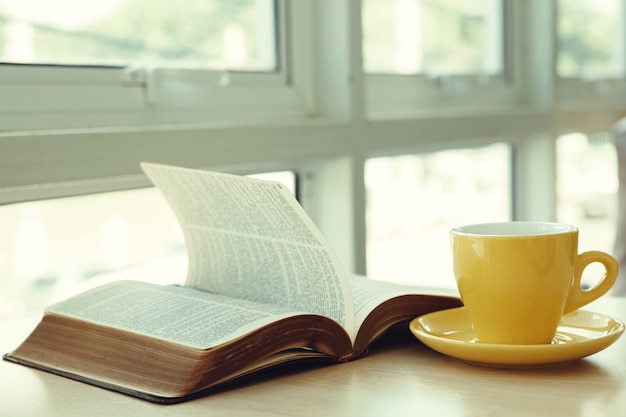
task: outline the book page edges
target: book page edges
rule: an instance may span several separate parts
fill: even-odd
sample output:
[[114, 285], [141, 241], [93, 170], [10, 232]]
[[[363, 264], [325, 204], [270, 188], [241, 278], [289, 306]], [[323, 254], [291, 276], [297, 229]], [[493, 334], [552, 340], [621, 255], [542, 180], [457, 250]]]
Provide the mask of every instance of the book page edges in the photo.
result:
[[454, 296], [426, 294], [407, 294], [394, 297], [380, 304], [370, 312], [362, 324], [358, 332], [354, 346], [353, 358], [364, 355], [372, 344], [392, 326], [403, 322], [407, 322], [421, 315], [436, 311], [452, 308], [459, 307], [463, 305], [460, 298]]
[[336, 361], [351, 354], [349, 339], [343, 328], [333, 321], [320, 316], [304, 315], [281, 320], [259, 329], [243, 337], [209, 350], [200, 350], [148, 338], [115, 329], [107, 329], [61, 317], [45, 317], [29, 337], [14, 351], [4, 356], [10, 361], [151, 401], [162, 403], [178, 402], [224, 383], [272, 366], [284, 363], [311, 358], [332, 360]]

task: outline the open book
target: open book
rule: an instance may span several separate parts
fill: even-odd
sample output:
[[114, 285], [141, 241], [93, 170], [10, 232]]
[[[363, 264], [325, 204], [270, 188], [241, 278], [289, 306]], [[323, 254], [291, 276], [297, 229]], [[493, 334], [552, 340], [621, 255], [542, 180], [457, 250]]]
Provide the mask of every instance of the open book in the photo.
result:
[[47, 308], [40, 322], [27, 339], [5, 359], [155, 402], [172, 403], [195, 397], [223, 383], [268, 367], [296, 360], [321, 359], [342, 362], [363, 356], [374, 341], [393, 325], [432, 311], [459, 306], [460, 299], [430, 290], [414, 289], [346, 274], [330, 246], [291, 193], [282, 184], [233, 175], [147, 163], [141, 167], [167, 199], [180, 221], [188, 250], [189, 270], [185, 286], [172, 285], [164, 286], [132, 281], [119, 281], [96, 288]]

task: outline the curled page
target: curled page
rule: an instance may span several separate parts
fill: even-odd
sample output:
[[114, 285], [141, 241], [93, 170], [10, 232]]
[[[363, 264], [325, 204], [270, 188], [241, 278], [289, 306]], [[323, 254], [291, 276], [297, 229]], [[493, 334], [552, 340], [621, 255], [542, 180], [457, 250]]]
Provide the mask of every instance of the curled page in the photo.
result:
[[334, 319], [354, 338], [354, 310], [349, 281], [334, 251], [288, 189], [279, 183], [220, 173], [148, 163], [142, 163], [142, 169], [160, 190], [176, 214], [183, 230], [188, 250], [189, 270], [186, 285], [214, 293], [283, 307], [290, 310], [323, 315]]

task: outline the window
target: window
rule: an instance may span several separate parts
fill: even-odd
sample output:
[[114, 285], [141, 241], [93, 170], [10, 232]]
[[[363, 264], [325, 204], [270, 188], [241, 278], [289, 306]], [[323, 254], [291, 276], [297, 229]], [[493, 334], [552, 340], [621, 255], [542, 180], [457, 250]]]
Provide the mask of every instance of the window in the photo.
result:
[[593, 79], [604, 78], [623, 78], [626, 74], [626, 62], [625, 57], [626, 47], [624, 41], [624, 2], [620, 0], [559, 0], [557, 73], [560, 77], [569, 78]]
[[558, 43], [556, 69], [560, 86], [559, 99], [566, 105], [578, 103], [582, 100], [613, 100], [620, 102], [623, 98], [622, 92], [626, 86], [626, 3], [622, 0], [577, 1], [573, 0], [558, 0]]
[[[305, 112], [301, 96], [295, 88], [288, 57], [293, 49], [287, 48], [287, 13], [284, 0], [247, 0], [236, 2], [217, 0], [183, 0], [174, 6], [169, 2], [145, 0], [116, 0], [104, 2], [92, 2], [72, 0], [28, 0], [22, 1], [0, 0], [0, 124], [4, 130], [29, 130], [160, 125], [272, 119], [303, 116]], [[73, 10], [69, 14], [58, 10]]]
[[0, 220], [4, 238], [1, 242], [0, 275], [5, 278], [1, 283], [0, 320], [37, 312], [50, 303], [93, 285], [103, 282], [104, 274], [127, 269], [127, 274], [116, 278], [147, 279], [155, 280], [158, 274], [164, 281], [177, 282], [183, 281], [186, 271], [186, 254], [182, 235], [173, 214], [159, 193], [153, 188], [142, 189], [14, 204], [0, 207]]
[[433, 77], [458, 74], [489, 75], [497, 75], [503, 73], [502, 34], [502, 21], [501, 2], [496, 0], [476, 0], [460, 2], [451, 0], [444, 1], [424, 0], [363, 0], [363, 29], [364, 69], [365, 73], [410, 74], [420, 74]]
[[574, 225], [580, 229], [579, 244], [581, 251], [590, 250], [601, 250], [611, 253], [615, 236], [617, 217], [617, 196], [618, 186], [616, 149], [609, 133], [602, 132], [592, 134], [574, 133], [560, 136], [557, 140], [557, 220]]
[[[608, 138], [596, 132], [608, 132], [626, 113], [625, 31], [626, 1], [410, 0], [244, 0], [236, 1], [182, 0], [173, 6], [160, 0], [76, 1], [75, 13], [48, 12], [45, 5], [69, 5], [69, 0], [33, 0], [0, 0], [0, 61], [0, 97], [0, 236], [0, 275], [0, 298], [10, 293], [22, 301], [41, 300], [63, 272], [54, 264], [70, 257], [57, 252], [74, 239], [83, 243], [85, 265], [64, 269], [79, 282], [90, 285], [111, 268], [130, 268], [137, 278], [148, 259], [111, 253], [100, 260], [104, 230], [116, 231], [131, 243], [141, 241], [133, 227], [150, 221], [131, 217], [143, 201], [163, 202], [145, 190], [146, 180], [139, 176], [140, 160], [242, 173], [294, 170], [304, 206], [335, 248], [348, 272], [365, 273], [376, 278], [423, 285], [454, 286], [449, 260], [448, 230], [457, 224], [510, 219], [566, 222], [581, 227], [581, 249], [612, 250], [611, 184], [616, 181]], [[119, 22], [131, 13], [112, 13], [123, 8], [165, 4], [170, 8], [154, 12], [161, 22], [183, 16], [185, 24], [170, 26], [185, 43], [205, 37], [212, 48], [183, 49], [181, 56], [156, 53], [178, 48], [160, 29], [132, 38], [137, 62], [110, 42], [116, 31], [106, 30], [101, 20], [83, 16], [83, 3], [91, 3], [90, 12]], [[30, 247], [46, 260], [37, 267], [14, 261], [15, 227], [38, 213], [43, 230], [60, 230], [63, 221], [86, 224], [73, 233], [55, 234], [45, 245], [36, 221], [23, 229]], [[105, 202], [114, 203], [120, 195], [128, 202], [108, 224], [95, 214]], [[157, 236], [142, 247], [155, 255], [182, 248], [179, 242], [157, 244]], [[53, 32], [54, 54], [35, 56], [35, 46]], [[207, 17], [213, 4], [223, 10], [199, 34], [194, 18]], [[167, 220], [145, 228], [180, 239]], [[71, 39], [83, 52], [100, 51], [88, 55], [59, 54]], [[184, 272], [178, 267], [158, 277], [171, 282]], [[2, 310], [38, 309], [4, 303]], [[77, 214], [67, 208], [85, 200]], [[221, 49], [227, 37], [235, 48]], [[12, 280], [17, 263], [21, 278]], [[80, 25], [66, 20], [81, 17]]]
[[474, 109], [500, 105], [513, 100], [510, 81], [513, 73], [509, 70], [504, 25], [506, 15], [503, 0], [442, 1], [420, 0], [364, 0], [362, 15], [363, 47], [363, 68], [366, 74], [369, 113], [375, 117], [393, 112], [406, 113], [410, 111], [441, 110], [470, 106]]
[[445, 150], [430, 153], [368, 159], [365, 168], [365, 176], [367, 191], [367, 257], [368, 276], [407, 284], [440, 287], [456, 287], [450, 263], [449, 229], [464, 224], [511, 220], [511, 202], [510, 147], [506, 144], [500, 143], [481, 148]]

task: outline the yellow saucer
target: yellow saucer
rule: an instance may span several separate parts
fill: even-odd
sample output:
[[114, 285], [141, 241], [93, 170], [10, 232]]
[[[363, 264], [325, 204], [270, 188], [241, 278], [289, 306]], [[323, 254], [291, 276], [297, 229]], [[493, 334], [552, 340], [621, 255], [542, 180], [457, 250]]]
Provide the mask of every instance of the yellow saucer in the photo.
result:
[[538, 345], [514, 345], [481, 343], [477, 341], [466, 311], [464, 307], [435, 312], [421, 316], [411, 321], [409, 330], [424, 344], [437, 351], [464, 361], [486, 366], [516, 368], [549, 366], [582, 358], [603, 350], [617, 340], [624, 331], [624, 323], [608, 316], [584, 310], [578, 310], [563, 316], [552, 344]]

